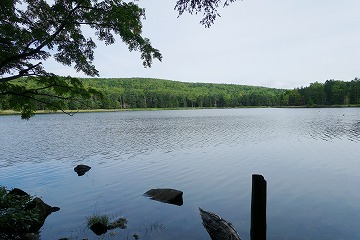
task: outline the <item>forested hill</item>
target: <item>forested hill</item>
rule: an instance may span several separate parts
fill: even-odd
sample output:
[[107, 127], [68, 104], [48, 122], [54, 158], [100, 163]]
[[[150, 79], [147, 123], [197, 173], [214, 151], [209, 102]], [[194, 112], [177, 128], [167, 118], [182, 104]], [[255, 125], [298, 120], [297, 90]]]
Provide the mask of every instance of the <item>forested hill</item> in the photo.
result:
[[[61, 107], [51, 108], [54, 104], [54, 100], [49, 98], [55, 94], [47, 89], [37, 85], [36, 81], [21, 81], [17, 83], [20, 87], [26, 84], [29, 89], [42, 89], [38, 93], [45, 98], [38, 100], [24, 98], [23, 101], [30, 105], [32, 109], [39, 110], [51, 109], [52, 110], [61, 109], [65, 110], [92, 109], [118, 109], [151, 108], [218, 108], [251, 107], [263, 106], [268, 107], [289, 107], [294, 106], [317, 107], [322, 107], [338, 105], [355, 106], [360, 106], [360, 79], [356, 78], [349, 82], [337, 80], [328, 80], [324, 83], [315, 82], [306, 87], [296, 88], [289, 90], [252, 86], [229, 84], [197, 83], [190, 83], [166, 80], [145, 78], [106, 78], [102, 79], [98, 78], [91, 78], [89, 79], [81, 79], [84, 85], [95, 89], [103, 93], [103, 97], [94, 94], [91, 98], [64, 98], [54, 97], [55, 101], [61, 102]], [[9, 103], [12, 99], [11, 96], [0, 97], [0, 110], [5, 110], [9, 109], [18, 110], [21, 108], [13, 109]], [[45, 104], [51, 100], [51, 104]]]
[[127, 78], [107, 79], [94, 78], [90, 79], [81, 79], [85, 84], [105, 92], [102, 100], [93, 98], [84, 105], [74, 102], [69, 104], [69, 109], [94, 108], [162, 108], [203, 107], [217, 107], [222, 108], [268, 106], [272, 107], [303, 106], [311, 107], [316, 106], [324, 107], [338, 105], [353, 105], [360, 106], [360, 79], [356, 78], [352, 81], [332, 80], [328, 80], [324, 83], [315, 82], [306, 87], [296, 88], [290, 90], [269, 88], [263, 87], [242, 85], [228, 84], [200, 83], [190, 83], [166, 80], [145, 78]]
[[112, 108], [171, 108], [194, 107], [230, 107], [253, 106], [279, 106], [285, 90], [251, 86], [228, 84], [196, 83], [190, 83], [166, 80], [145, 78], [127, 78], [107, 79], [94, 78], [90, 79], [82, 79], [84, 84], [103, 91], [104, 95], [104, 99], [92, 99], [88, 101], [85, 106], [75, 102], [69, 103], [69, 109], [83, 108], [89, 106], [92, 108], [101, 108], [105, 109]]

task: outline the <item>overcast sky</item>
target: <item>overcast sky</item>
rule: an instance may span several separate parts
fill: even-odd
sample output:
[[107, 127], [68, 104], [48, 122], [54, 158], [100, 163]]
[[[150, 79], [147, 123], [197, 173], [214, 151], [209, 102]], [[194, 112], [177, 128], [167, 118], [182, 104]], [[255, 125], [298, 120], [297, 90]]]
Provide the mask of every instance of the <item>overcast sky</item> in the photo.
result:
[[[189, 82], [223, 83], [260, 86], [291, 89], [295, 87], [307, 86], [314, 81], [324, 82], [328, 79], [336, 79], [348, 81], [360, 76], [360, 0], [248, 0], [238, 1], [225, 8], [219, 9], [221, 16], [210, 29], [199, 24], [202, 15], [193, 15], [185, 14], [179, 18], [174, 8], [176, 0], [138, 0], [136, 4], [146, 9], [146, 19], [143, 23], [143, 30], [144, 36], [150, 38], [154, 47], [159, 49], [163, 55], [163, 62], [155, 61], [152, 68], [143, 68], [139, 52], [129, 52], [126, 46], [119, 39], [115, 45], [109, 46], [99, 43], [95, 53], [95, 64], [100, 73], [100, 77], [147, 77]], [[50, 70], [61, 75], [85, 76], [69, 68], [49, 61], [44, 65]]]

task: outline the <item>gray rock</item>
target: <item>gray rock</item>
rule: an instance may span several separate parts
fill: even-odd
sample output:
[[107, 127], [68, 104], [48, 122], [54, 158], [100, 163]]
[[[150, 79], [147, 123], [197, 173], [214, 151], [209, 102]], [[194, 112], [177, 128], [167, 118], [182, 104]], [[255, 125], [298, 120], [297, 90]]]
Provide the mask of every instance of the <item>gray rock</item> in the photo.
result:
[[74, 169], [74, 171], [79, 175], [77, 176], [82, 176], [91, 169], [91, 167], [86, 165], [80, 164], [81, 165], [77, 165]]
[[183, 205], [183, 192], [175, 189], [169, 189], [165, 188], [161, 189], [159, 188], [157, 189], [152, 189], [146, 192], [144, 195], [150, 198], [150, 199], [162, 202], [176, 205], [181, 206]]

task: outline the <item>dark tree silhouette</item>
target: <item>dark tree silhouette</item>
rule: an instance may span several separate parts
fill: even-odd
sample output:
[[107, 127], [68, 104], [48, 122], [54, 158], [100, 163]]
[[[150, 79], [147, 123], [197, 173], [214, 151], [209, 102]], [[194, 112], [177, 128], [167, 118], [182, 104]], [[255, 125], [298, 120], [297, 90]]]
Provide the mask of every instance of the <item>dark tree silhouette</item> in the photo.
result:
[[237, 1], [235, 0], [225, 0], [222, 4], [222, 0], [178, 0], [176, 4], [175, 8], [179, 13], [181, 16], [184, 12], [188, 12], [192, 14], [195, 13], [195, 14], [203, 12], [203, 18], [200, 23], [204, 25], [205, 27], [209, 27], [213, 24], [217, 17], [221, 16], [218, 12], [218, 10], [219, 6], [223, 5], [223, 7], [227, 6], [231, 3]]

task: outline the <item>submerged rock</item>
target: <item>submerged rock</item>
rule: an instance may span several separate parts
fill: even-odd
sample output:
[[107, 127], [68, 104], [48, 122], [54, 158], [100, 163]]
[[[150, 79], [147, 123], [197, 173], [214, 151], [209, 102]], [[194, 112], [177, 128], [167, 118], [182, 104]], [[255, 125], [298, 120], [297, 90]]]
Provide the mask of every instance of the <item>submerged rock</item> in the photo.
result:
[[183, 196], [182, 198], [183, 192], [175, 189], [169, 189], [165, 188], [163, 189], [157, 188], [159, 189], [152, 189], [146, 192], [144, 195], [150, 198], [150, 199], [162, 202], [176, 205], [181, 206], [183, 205]]
[[126, 223], [127, 223], [127, 219], [123, 218], [119, 218], [119, 219], [109, 224], [108, 222], [108, 218], [104, 215], [106, 217], [106, 221], [103, 217], [99, 218], [96, 217], [90, 220], [87, 221], [91, 221], [87, 225], [91, 227], [90, 228], [96, 235], [100, 235], [105, 234], [108, 230], [112, 230], [116, 228], [126, 229], [127, 228]]
[[77, 165], [74, 169], [74, 171], [79, 175], [77, 176], [82, 176], [88, 171], [92, 168], [91, 167], [86, 165], [80, 164], [81, 165]]
[[46, 218], [47, 216], [53, 212], [59, 211], [61, 209], [58, 207], [52, 207], [44, 202], [44, 201], [37, 197], [36, 197], [27, 205], [26, 210], [34, 210], [38, 211], [41, 216]]
[[209, 234], [212, 240], [241, 240], [238, 234], [232, 225], [225, 220], [223, 219], [219, 216], [211, 212], [208, 212], [200, 208], [199, 207], [200, 213], [200, 215], [203, 221], [203, 225]]
[[47, 204], [42, 200], [40, 198], [36, 197], [27, 205], [25, 209], [33, 212], [37, 212], [38, 216], [37, 220], [33, 222], [30, 228], [29, 228], [31, 232], [38, 232], [43, 225], [47, 217], [53, 212], [59, 211], [61, 209], [58, 207], [53, 207]]
[[99, 222], [97, 222], [93, 224], [90, 227], [90, 229], [97, 235], [101, 235], [106, 233], [107, 231], [107, 225], [104, 224]]
[[111, 230], [116, 228], [125, 229], [127, 228], [126, 223], [127, 225], [127, 219], [124, 218], [120, 218], [114, 222], [110, 223], [107, 227], [108, 230]]

